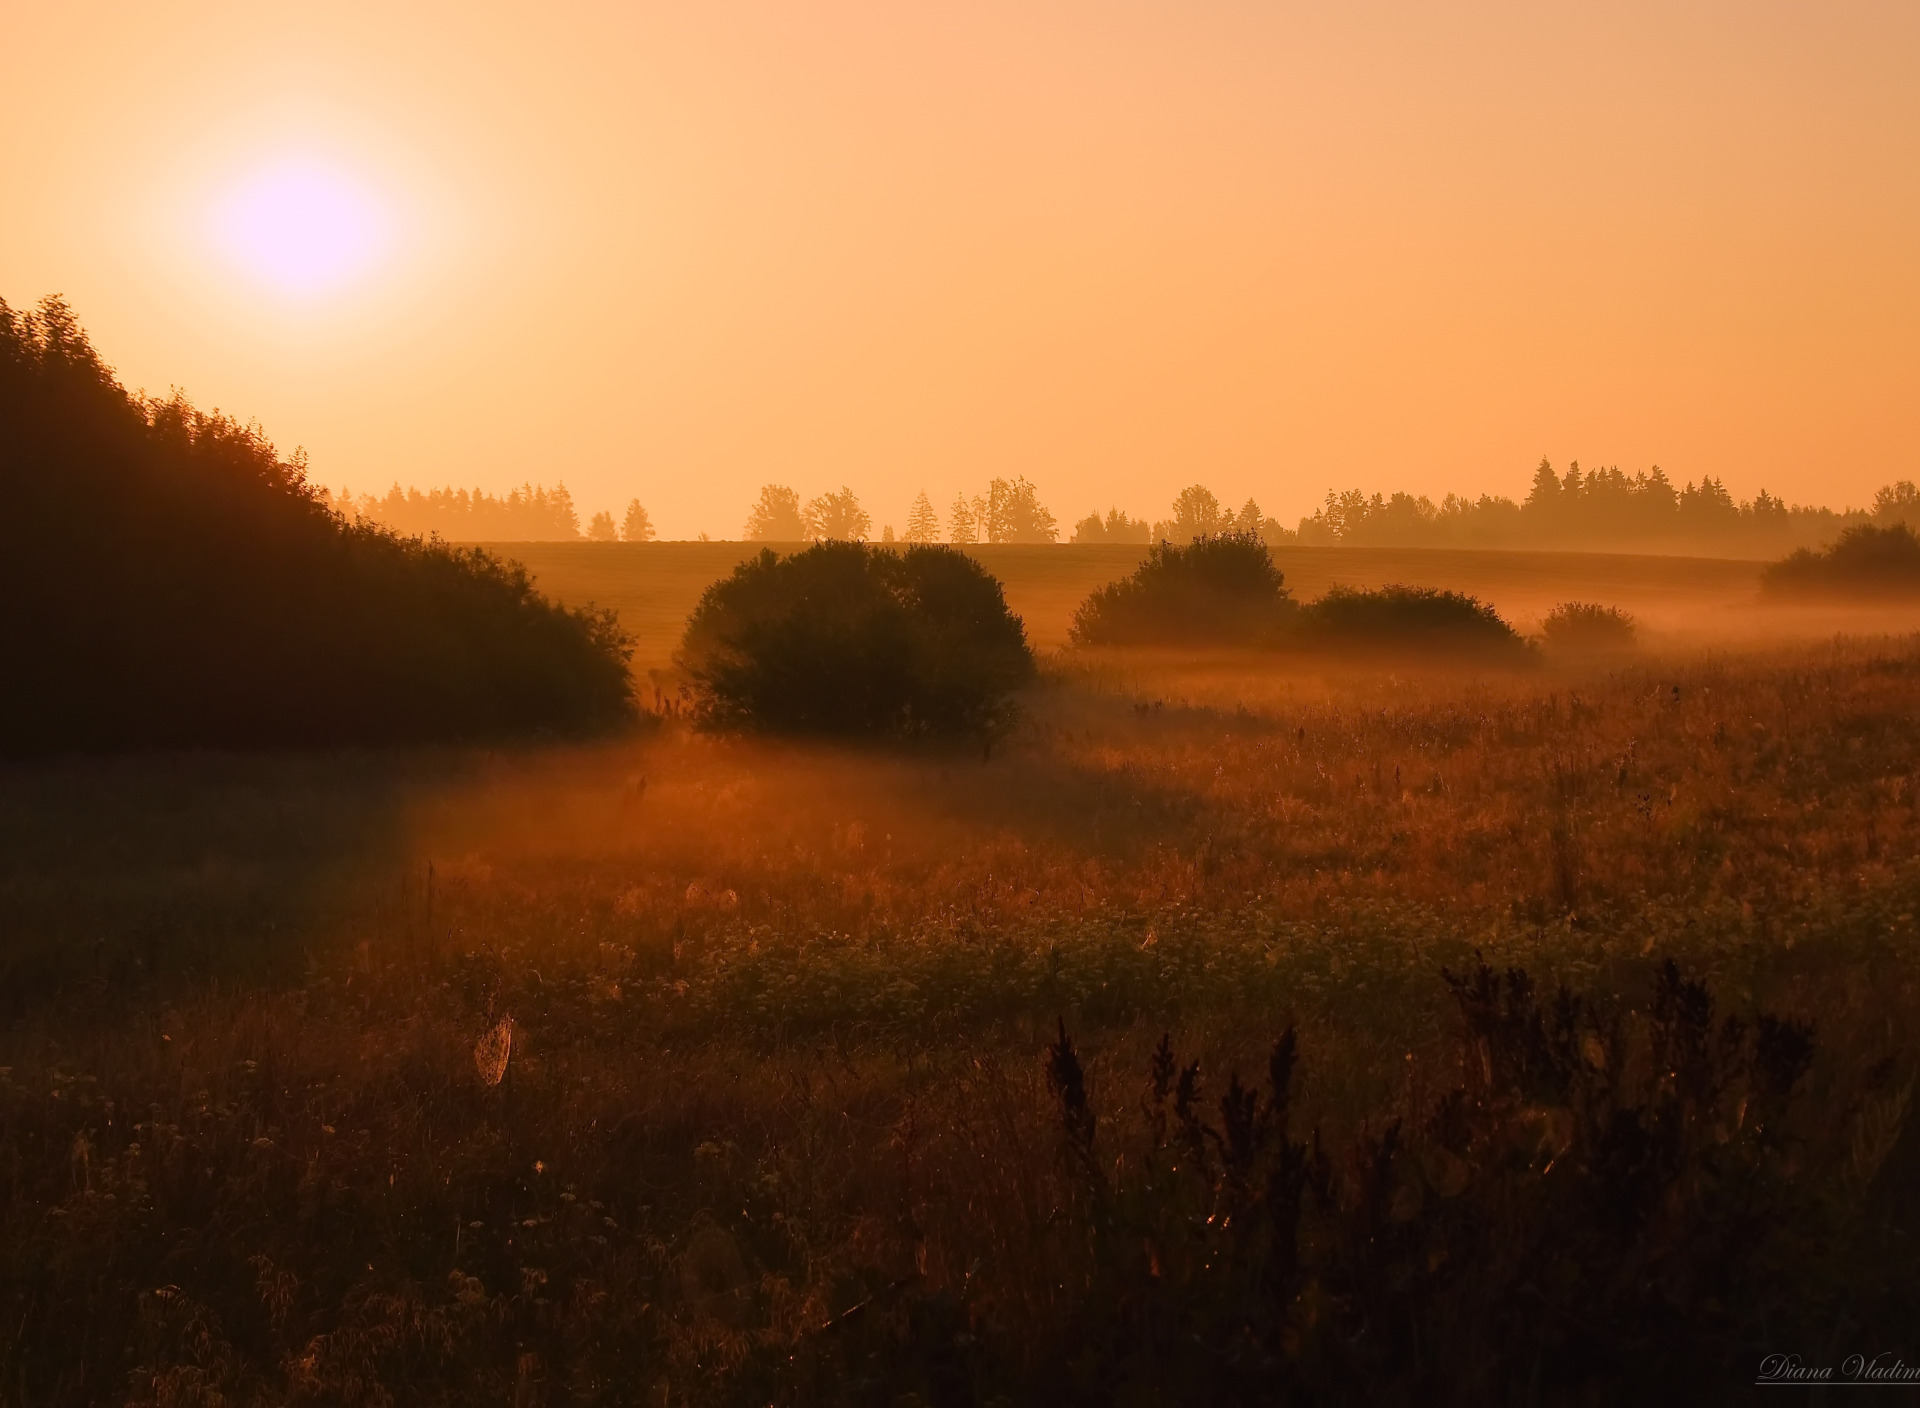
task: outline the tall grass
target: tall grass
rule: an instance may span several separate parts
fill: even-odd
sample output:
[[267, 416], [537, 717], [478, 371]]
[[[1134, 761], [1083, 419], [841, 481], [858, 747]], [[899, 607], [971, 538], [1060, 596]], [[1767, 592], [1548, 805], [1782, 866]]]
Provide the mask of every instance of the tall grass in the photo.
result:
[[[993, 763], [714, 739], [674, 728], [630, 745], [517, 753], [37, 764], [0, 773], [0, 890], [11, 932], [0, 1068], [0, 1391], [26, 1402], [874, 1402], [1115, 1401], [1136, 1381], [1189, 1400], [1288, 1386], [1374, 1402], [1614, 1397], [1675, 1364], [1688, 1391], [1730, 1397], [1765, 1347], [1898, 1338], [1913, 1306], [1911, 1274], [1879, 1256], [1910, 1223], [1915, 1143], [1905, 1116], [1920, 864], [1910, 729], [1920, 652], [1910, 641], [1545, 675], [1247, 675], [1243, 667], [1084, 662], [1048, 675]], [[1616, 1245], [1596, 1204], [1612, 1110], [1666, 1140], [1658, 1218]], [[1291, 1291], [1238, 1257], [1241, 1220], [1204, 1218], [1263, 1198], [1303, 1177]], [[1811, 1065], [1793, 1080], [1762, 1049], [1811, 1023]], [[484, 1082], [474, 1047], [513, 1018], [505, 1079]], [[1292, 1028], [1282, 1134], [1273, 1043]], [[1266, 1211], [1244, 1233], [1270, 1261], [1280, 1220]], [[1197, 1061], [1188, 1158], [1179, 1074]], [[1653, 1061], [1663, 1029], [1699, 1056]], [[1655, 1337], [1594, 1339], [1623, 1323]]]

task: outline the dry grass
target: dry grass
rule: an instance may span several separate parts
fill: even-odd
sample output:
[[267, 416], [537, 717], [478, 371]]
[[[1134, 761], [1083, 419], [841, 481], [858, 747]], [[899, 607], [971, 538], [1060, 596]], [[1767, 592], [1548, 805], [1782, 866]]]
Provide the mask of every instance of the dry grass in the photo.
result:
[[[1834, 1110], [1883, 1057], [1908, 1072], [1920, 840], [1911, 721], [1920, 702], [1920, 642], [1897, 640], [1643, 661], [1605, 671], [1499, 676], [1280, 673], [1237, 659], [1084, 658], [1052, 667], [1019, 732], [988, 759], [716, 742], [667, 724], [648, 738], [594, 750], [51, 763], [0, 776], [0, 900], [9, 919], [0, 1025], [0, 1402], [733, 1402], [940, 1399], [957, 1336], [998, 1348], [967, 1382], [1018, 1394], [1082, 1295], [1060, 1234], [1076, 1198], [1042, 1061], [1059, 1017], [1075, 1032], [1103, 1118], [1125, 1113], [1163, 1028], [1208, 1069], [1262, 1070], [1268, 1042], [1291, 1022], [1304, 1052], [1298, 1115], [1340, 1142], [1389, 1111], [1417, 1111], [1454, 1077], [1457, 1016], [1437, 971], [1485, 955], [1636, 1004], [1663, 957], [1705, 976], [1730, 1010], [1763, 1005], [1816, 1023], [1816, 1089]], [[502, 1085], [480, 1081], [473, 1045], [511, 1015], [516, 1044]]]

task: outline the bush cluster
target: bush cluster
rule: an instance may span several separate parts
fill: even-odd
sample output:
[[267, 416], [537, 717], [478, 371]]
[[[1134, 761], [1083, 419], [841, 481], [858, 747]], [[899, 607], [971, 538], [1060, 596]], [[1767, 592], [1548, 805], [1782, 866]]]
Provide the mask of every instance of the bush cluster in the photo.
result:
[[182, 398], [143, 401], [123, 391], [64, 305], [52, 300], [26, 316], [0, 305], [0, 494], [12, 509], [8, 550], [0, 558], [0, 650], [13, 684], [0, 697], [0, 749], [11, 753], [186, 745], [263, 746], [390, 742], [604, 728], [632, 717], [626, 641], [610, 613], [567, 610], [538, 596], [524, 570], [481, 553], [405, 538], [333, 515], [306, 481], [302, 460], [283, 461], [257, 428], [196, 411]]
[[1804, 548], [1767, 568], [1762, 577], [1762, 592], [1777, 597], [1907, 597], [1920, 595], [1920, 537], [1903, 521], [1885, 527], [1863, 524], [1846, 530], [1832, 546], [1819, 552]]
[[1374, 590], [1336, 586], [1307, 610], [1302, 642], [1323, 650], [1498, 663], [1522, 663], [1531, 657], [1527, 643], [1492, 607], [1469, 595], [1436, 588], [1393, 585]]
[[1227, 532], [1195, 536], [1187, 546], [1157, 543], [1132, 575], [1095, 590], [1076, 611], [1070, 630], [1070, 639], [1077, 645], [1126, 646], [1189, 643], [1221, 645], [1271, 644], [1280, 640], [1298, 611], [1264, 541], [1255, 533]]
[[1637, 623], [1632, 615], [1617, 608], [1595, 604], [1568, 602], [1555, 607], [1543, 621], [1542, 638], [1550, 648], [1571, 653], [1607, 653], [1631, 650], [1637, 641]]
[[1032, 676], [1034, 665], [1020, 618], [1008, 609], [1000, 584], [976, 560], [952, 548], [917, 544], [898, 552], [857, 542], [825, 542], [784, 558], [768, 548], [707, 590], [689, 621], [678, 661], [694, 683], [699, 714], [710, 727], [779, 733], [907, 738], [993, 734], [1008, 718], [1009, 694]]
[[1305, 608], [1291, 598], [1266, 543], [1254, 532], [1194, 536], [1189, 546], [1157, 543], [1133, 574], [1095, 590], [1075, 612], [1069, 639], [1081, 646], [1186, 645], [1288, 647], [1331, 652], [1424, 656], [1498, 663], [1523, 663], [1531, 658], [1531, 648], [1490, 606], [1458, 592], [1396, 585], [1372, 590], [1338, 586]]

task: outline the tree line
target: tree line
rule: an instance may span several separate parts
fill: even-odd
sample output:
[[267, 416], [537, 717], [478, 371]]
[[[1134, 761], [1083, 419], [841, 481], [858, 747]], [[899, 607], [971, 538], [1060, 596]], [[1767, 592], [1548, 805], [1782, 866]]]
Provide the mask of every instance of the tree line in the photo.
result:
[[417, 538], [335, 512], [307, 480], [304, 456], [282, 457], [256, 426], [197, 410], [178, 392], [165, 400], [128, 394], [100, 358], [67, 305], [51, 298], [29, 313], [0, 304], [0, 494], [14, 531], [0, 562], [0, 657], [9, 667], [9, 689], [0, 692], [0, 754], [185, 746], [268, 746], [396, 742], [551, 732], [586, 733], [618, 726], [634, 717], [626, 638], [612, 612], [568, 609], [539, 596], [524, 569], [481, 550]]
[[1879, 489], [1871, 509], [1843, 511], [1788, 503], [1762, 489], [1750, 500], [1738, 501], [1716, 477], [1675, 485], [1659, 467], [1630, 475], [1613, 466], [1584, 471], [1576, 460], [1561, 474], [1543, 457], [1525, 500], [1483, 494], [1475, 500], [1449, 493], [1441, 502], [1404, 493], [1329, 492], [1322, 507], [1282, 541], [1330, 545], [1473, 547], [1540, 547], [1663, 551], [1679, 549], [1764, 557], [1833, 540], [1846, 528], [1864, 523], [1920, 522], [1920, 490], [1906, 480]]
[[[1676, 486], [1659, 467], [1630, 475], [1613, 466], [1584, 471], [1576, 460], [1562, 474], [1543, 458], [1525, 499], [1449, 494], [1439, 501], [1405, 492], [1329, 491], [1320, 509], [1287, 529], [1250, 497], [1236, 509], [1199, 483], [1180, 491], [1163, 517], [1135, 516], [1115, 506], [1077, 520], [1068, 539], [1072, 544], [1181, 542], [1224, 533], [1253, 534], [1269, 545], [1608, 549], [1769, 556], [1830, 542], [1857, 524], [1920, 523], [1920, 491], [1910, 480], [1885, 485], [1868, 509], [1843, 511], [1788, 503], [1762, 489], [1750, 500], [1738, 500], [1712, 475]], [[349, 519], [377, 523], [405, 535], [461, 541], [653, 541], [657, 535], [647, 510], [635, 498], [618, 521], [611, 512], [596, 512], [584, 527], [565, 483], [549, 488], [528, 483], [499, 496], [479, 490], [392, 488], [383, 497], [319, 490], [322, 501]], [[916, 495], [900, 532], [884, 524], [879, 542], [975, 544], [1054, 543], [1062, 537], [1058, 521], [1029, 479], [993, 477], [980, 492], [960, 491], [943, 515], [924, 489]], [[766, 484], [750, 508], [740, 536], [754, 542], [864, 541], [875, 537], [873, 517], [848, 485], [807, 499], [788, 485]]]
[[595, 512], [583, 532], [578, 510], [564, 482], [550, 488], [528, 483], [497, 496], [481, 490], [401, 488], [396, 482], [384, 497], [318, 488], [318, 499], [346, 519], [374, 523], [406, 536], [480, 542], [529, 541], [652, 541], [657, 536], [649, 514], [637, 498], [631, 501], [620, 521], [609, 511]]

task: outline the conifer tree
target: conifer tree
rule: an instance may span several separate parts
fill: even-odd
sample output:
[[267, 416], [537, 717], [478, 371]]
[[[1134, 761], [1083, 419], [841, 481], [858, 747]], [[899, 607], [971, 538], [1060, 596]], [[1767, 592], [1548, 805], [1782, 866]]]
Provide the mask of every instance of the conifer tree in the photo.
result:
[[621, 536], [627, 542], [646, 542], [655, 540], [656, 532], [647, 511], [637, 498], [630, 501], [626, 510]]
[[930, 544], [939, 540], [940, 526], [937, 512], [923, 489], [917, 496], [909, 512], [904, 538], [908, 543]]
[[957, 495], [949, 516], [949, 542], [961, 545], [970, 545], [978, 542], [977, 522], [975, 514], [965, 494]]

